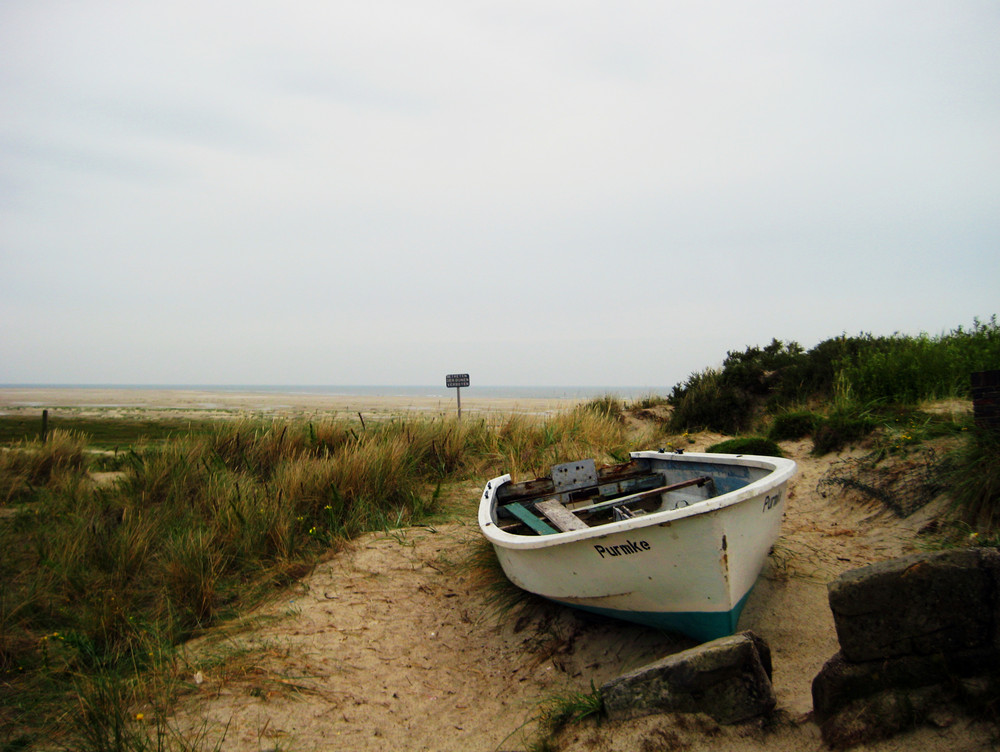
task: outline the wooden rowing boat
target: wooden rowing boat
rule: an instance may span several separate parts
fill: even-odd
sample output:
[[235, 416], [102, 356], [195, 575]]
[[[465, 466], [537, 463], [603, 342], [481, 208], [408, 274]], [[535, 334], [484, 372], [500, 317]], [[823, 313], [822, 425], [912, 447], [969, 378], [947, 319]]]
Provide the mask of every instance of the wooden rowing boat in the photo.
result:
[[788, 482], [797, 467], [788, 459], [758, 456], [643, 451], [632, 453], [630, 462], [598, 469], [592, 459], [554, 465], [549, 476], [514, 484], [508, 474], [490, 480], [483, 491], [479, 511], [479, 527], [491, 543], [508, 578], [522, 589], [574, 607], [682, 633], [703, 641], [733, 633], [753, 585], [780, 530]]

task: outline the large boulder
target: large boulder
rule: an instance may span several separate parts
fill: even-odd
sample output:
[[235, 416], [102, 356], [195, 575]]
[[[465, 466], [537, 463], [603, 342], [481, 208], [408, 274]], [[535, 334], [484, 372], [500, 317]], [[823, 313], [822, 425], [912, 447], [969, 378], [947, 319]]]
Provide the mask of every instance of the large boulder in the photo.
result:
[[829, 747], [835, 749], [846, 749], [862, 743], [870, 743], [909, 730], [926, 721], [932, 713], [949, 713], [945, 689], [938, 684], [906, 691], [888, 690], [875, 693], [862, 700], [852, 702], [842, 707], [830, 717], [819, 719], [822, 738]]
[[812, 683], [813, 706], [817, 719], [822, 722], [852, 703], [865, 700], [879, 693], [888, 692], [902, 695], [936, 685], [947, 685], [956, 690], [956, 698], [966, 694], [970, 700], [979, 686], [976, 678], [1000, 676], [1000, 650], [992, 648], [917, 656], [902, 656], [880, 661], [854, 663], [847, 661], [840, 652], [828, 660]]
[[727, 724], [740, 722], [773, 711], [776, 701], [771, 681], [772, 671], [770, 649], [763, 639], [751, 632], [747, 631], [728, 637], [724, 637], [667, 657], [610, 681], [601, 687], [606, 712], [610, 718], [618, 720], [669, 712], [706, 713], [720, 723]]
[[875, 564], [845, 573], [829, 585], [829, 601], [844, 659], [853, 662], [864, 662], [905, 655], [930, 655], [943, 652], [972, 650], [1000, 644], [1000, 556], [996, 549], [980, 548], [944, 551], [932, 554], [916, 554]]
[[847, 572], [829, 585], [829, 600], [842, 650], [826, 663], [812, 684], [814, 711], [826, 744], [841, 748], [889, 736], [920, 724], [946, 722], [953, 711], [982, 711], [995, 706], [1000, 694], [1000, 555], [996, 549], [980, 548], [907, 556]]

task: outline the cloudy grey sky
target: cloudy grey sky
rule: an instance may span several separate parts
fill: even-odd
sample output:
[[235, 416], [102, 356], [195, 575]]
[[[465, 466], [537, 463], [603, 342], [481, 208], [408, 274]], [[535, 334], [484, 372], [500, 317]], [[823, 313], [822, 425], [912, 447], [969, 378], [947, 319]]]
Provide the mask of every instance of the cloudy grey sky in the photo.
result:
[[437, 384], [447, 372], [471, 372], [474, 384], [670, 386], [737, 349], [779, 338], [810, 346], [839, 333], [940, 333], [1000, 311], [1000, 6], [993, 0], [786, 2], [519, 0], [108, 1], [5, 0], [0, 6], [0, 383]]

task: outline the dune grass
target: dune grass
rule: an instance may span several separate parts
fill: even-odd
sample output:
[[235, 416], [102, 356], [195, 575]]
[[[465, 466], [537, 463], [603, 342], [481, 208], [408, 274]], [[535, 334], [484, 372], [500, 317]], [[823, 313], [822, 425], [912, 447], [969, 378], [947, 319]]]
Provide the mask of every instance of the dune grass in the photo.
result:
[[[147, 418], [137, 417], [109, 419], [60, 414], [49, 419], [49, 428], [86, 436], [88, 448], [113, 450], [117, 447], [127, 447], [142, 441], [156, 441], [175, 436], [207, 435], [217, 426], [217, 421], [184, 419], [177, 417], [163, 417]], [[42, 421], [38, 417], [15, 414], [0, 415], [0, 445], [10, 445], [17, 442], [41, 440]]]
[[945, 480], [951, 488], [951, 495], [959, 518], [974, 530], [985, 533], [984, 538], [1000, 541], [1000, 433], [981, 429], [970, 430], [967, 440], [949, 455]]
[[226, 421], [188, 434], [180, 432], [118, 450], [116, 481], [100, 485], [91, 478], [86, 436], [57, 430], [44, 441], [21, 441], [0, 452], [0, 549], [6, 553], [0, 562], [0, 741], [5, 751], [53, 737], [68, 747], [85, 750], [144, 750], [172, 739], [161, 713], [138, 729], [131, 707], [162, 707], [168, 702], [155, 688], [174, 645], [240, 613], [305, 572], [321, 557], [358, 534], [417, 523], [435, 513], [441, 485], [509, 472], [522, 476], [546, 472], [551, 464], [580, 456], [594, 456], [601, 462], [617, 460], [638, 447], [626, 433], [621, 417], [603, 403], [542, 420], [509, 414], [495, 421], [414, 420], [297, 422]]

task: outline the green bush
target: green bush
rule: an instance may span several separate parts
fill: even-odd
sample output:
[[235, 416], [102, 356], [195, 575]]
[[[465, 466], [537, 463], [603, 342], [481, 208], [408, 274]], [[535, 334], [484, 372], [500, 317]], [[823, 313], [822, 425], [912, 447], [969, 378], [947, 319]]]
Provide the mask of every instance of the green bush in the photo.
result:
[[674, 407], [668, 425], [672, 431], [681, 432], [703, 429], [730, 434], [737, 433], [749, 425], [753, 417], [754, 404], [750, 397], [735, 387], [723, 384], [720, 372], [711, 369], [690, 378], [687, 386], [671, 400]]
[[771, 440], [761, 437], [740, 437], [718, 443], [707, 448], [706, 451], [712, 453], [737, 454], [745, 454], [767, 456], [782, 457], [783, 453], [779, 446]]
[[[669, 427], [677, 432], [703, 428], [726, 433], [746, 432], [762, 414], [782, 413], [788, 406], [818, 400], [834, 400], [840, 409], [857, 410], [859, 405], [914, 405], [924, 400], [970, 396], [970, 373], [995, 367], [1000, 360], [1000, 326], [995, 315], [985, 323], [976, 318], [971, 329], [958, 328], [949, 333], [934, 337], [925, 334], [881, 336], [866, 335], [832, 337], [806, 352], [796, 342], [784, 343], [776, 339], [765, 347], [748, 347], [743, 351], [729, 351], [720, 369], [707, 369], [674, 386], [668, 400], [674, 408]], [[838, 439], [838, 425], [825, 428], [833, 445], [853, 439]]]
[[817, 421], [813, 434], [813, 454], [821, 456], [830, 452], [837, 451], [870, 435], [879, 425], [877, 421], [866, 415], [859, 415], [849, 412], [835, 412]]
[[789, 376], [795, 365], [804, 357], [801, 347], [795, 341], [787, 344], [775, 339], [766, 348], [748, 347], [742, 352], [732, 351], [728, 353], [721, 370], [710, 369], [694, 374], [685, 383], [674, 386], [668, 402], [674, 407], [670, 423], [671, 429], [678, 432], [702, 428], [725, 433], [737, 433], [750, 427], [760, 406], [776, 393], [793, 392], [795, 380]]
[[970, 373], [995, 367], [1000, 360], [1000, 326], [995, 315], [987, 323], [975, 318], [971, 331], [960, 326], [951, 332], [934, 337], [924, 333], [914, 336], [896, 334], [890, 337], [874, 337], [866, 334], [856, 339], [855, 347], [833, 363], [849, 388], [854, 400], [865, 403], [878, 402], [904, 404], [913, 404], [923, 400], [970, 396]]
[[775, 417], [768, 432], [768, 438], [773, 441], [794, 440], [800, 439], [812, 434], [819, 418], [815, 413], [802, 411], [781, 413]]

